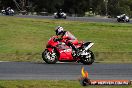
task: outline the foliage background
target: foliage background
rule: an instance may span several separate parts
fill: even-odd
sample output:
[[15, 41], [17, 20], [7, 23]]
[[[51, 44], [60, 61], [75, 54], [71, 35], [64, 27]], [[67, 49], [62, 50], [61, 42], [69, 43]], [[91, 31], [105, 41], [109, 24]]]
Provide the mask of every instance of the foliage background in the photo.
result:
[[[59, 9], [64, 9], [62, 10], [70, 15], [79, 16], [84, 16], [86, 12], [92, 12], [92, 15], [100, 15], [102, 16], [107, 15], [111, 17], [115, 17], [116, 16], [124, 13], [130, 16], [132, 16], [132, 0], [23, 0], [21, 1], [25, 1], [25, 9], [29, 12], [49, 12], [47, 13], [51, 14], [55, 12]], [[0, 9], [3, 9], [8, 7], [9, 6], [16, 10], [16, 11], [18, 10], [14, 2], [13, 2], [14, 0], [0, 0]], [[19, 3], [19, 5], [21, 0], [16, 0]]]

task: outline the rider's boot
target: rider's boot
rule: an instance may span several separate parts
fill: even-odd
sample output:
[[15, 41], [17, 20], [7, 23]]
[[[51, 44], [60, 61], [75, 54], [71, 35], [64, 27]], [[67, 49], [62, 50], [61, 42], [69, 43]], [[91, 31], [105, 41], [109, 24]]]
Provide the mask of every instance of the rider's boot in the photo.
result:
[[78, 47], [77, 49], [74, 45], [72, 46], [71, 46], [73, 50], [73, 54], [76, 59], [80, 54]]
[[73, 51], [73, 55], [76, 59], [79, 55], [79, 49], [74, 46], [70, 41], [68, 44], [68, 45], [72, 47]]

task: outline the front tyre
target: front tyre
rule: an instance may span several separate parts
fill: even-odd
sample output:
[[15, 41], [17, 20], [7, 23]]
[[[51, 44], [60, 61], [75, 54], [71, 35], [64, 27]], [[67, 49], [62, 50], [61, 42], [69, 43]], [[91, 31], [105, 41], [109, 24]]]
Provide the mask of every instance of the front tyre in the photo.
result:
[[121, 19], [117, 18], [117, 22], [120, 22], [120, 20]]
[[58, 19], [58, 17], [56, 16], [53, 17], [56, 19]]
[[64, 16], [64, 19], [66, 19], [66, 16]]
[[49, 64], [55, 64], [57, 61], [57, 56], [55, 52], [49, 52], [46, 48], [42, 54], [42, 57], [45, 62]]
[[94, 53], [92, 51], [88, 50], [87, 53], [87, 55], [83, 56], [82, 61], [82, 63], [86, 65], [90, 65], [94, 62], [95, 58], [94, 57]]

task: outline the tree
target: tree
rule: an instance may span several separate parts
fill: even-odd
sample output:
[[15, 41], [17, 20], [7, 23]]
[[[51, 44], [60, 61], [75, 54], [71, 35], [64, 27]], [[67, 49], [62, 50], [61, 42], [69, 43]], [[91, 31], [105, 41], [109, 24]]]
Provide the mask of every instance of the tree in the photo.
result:
[[[31, 10], [29, 11], [42, 12], [47, 12], [52, 14], [58, 10], [58, 9], [62, 9], [65, 12], [69, 14], [75, 14], [77, 16], [84, 16], [85, 14], [85, 12], [89, 12], [90, 11], [97, 15], [107, 15], [107, 14], [111, 16], [116, 16], [120, 14], [124, 13], [130, 16], [132, 16], [132, 0], [15, 0], [16, 1], [22, 5], [26, 10], [30, 8]], [[16, 7], [15, 2], [13, 2], [14, 0], [0, 0], [0, 7], [1, 9], [5, 8], [9, 6], [16, 10], [19, 10]], [[21, 1], [25, 1], [25, 5], [20, 2]]]
[[0, 0], [0, 8], [3, 9], [7, 8], [8, 7], [15, 8], [15, 5], [13, 1], [11, 0]]

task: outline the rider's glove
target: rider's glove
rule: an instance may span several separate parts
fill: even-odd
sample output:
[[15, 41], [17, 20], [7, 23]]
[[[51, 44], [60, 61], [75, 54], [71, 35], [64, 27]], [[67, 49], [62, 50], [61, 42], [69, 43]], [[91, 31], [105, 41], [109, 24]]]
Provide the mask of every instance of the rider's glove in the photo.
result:
[[54, 40], [55, 42], [63, 40], [60, 38], [54, 38]]

